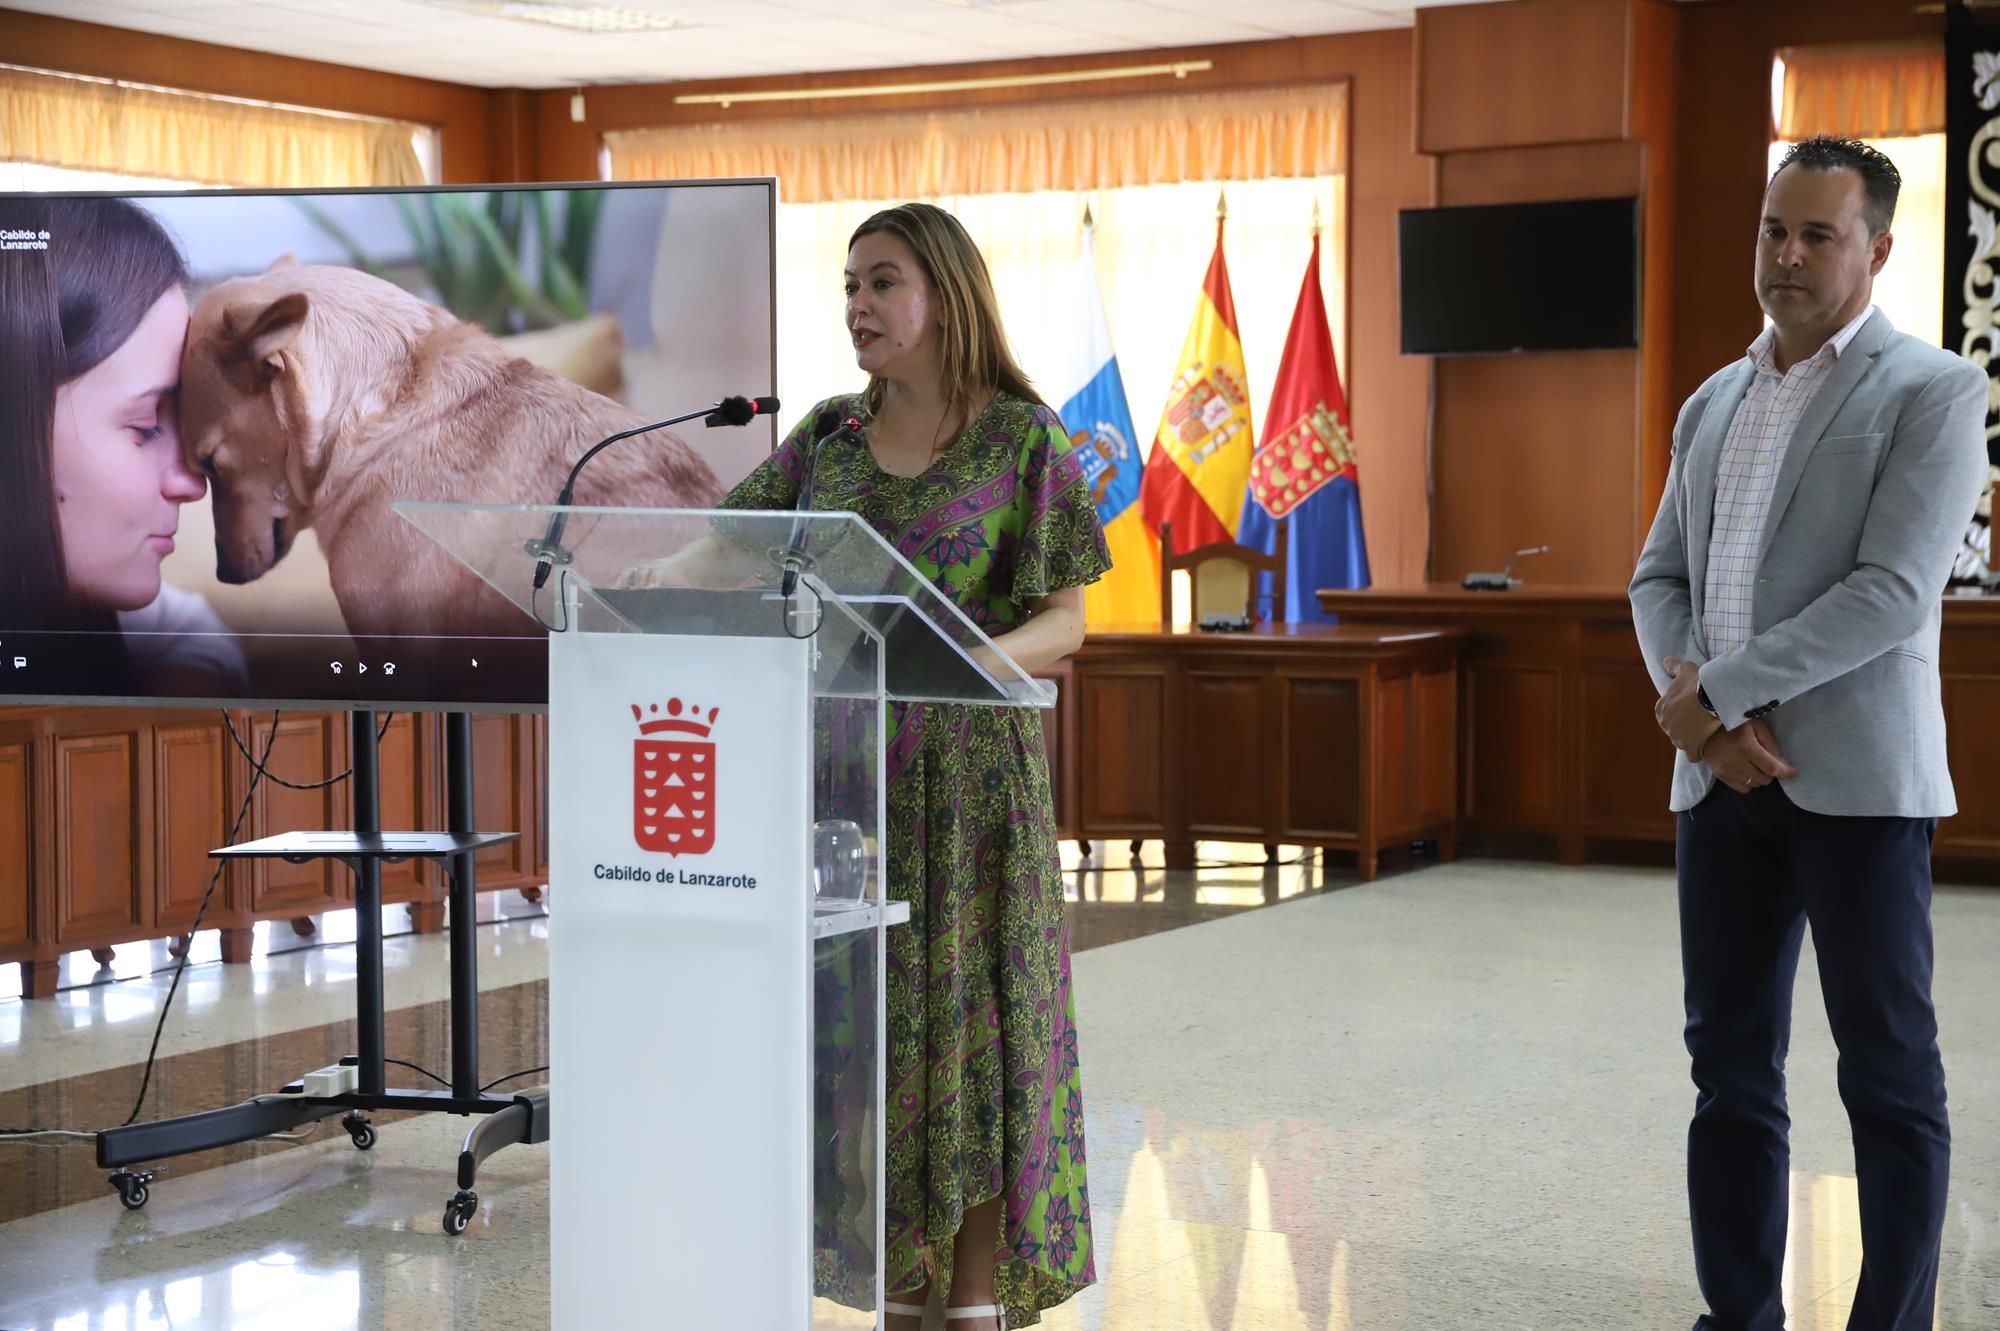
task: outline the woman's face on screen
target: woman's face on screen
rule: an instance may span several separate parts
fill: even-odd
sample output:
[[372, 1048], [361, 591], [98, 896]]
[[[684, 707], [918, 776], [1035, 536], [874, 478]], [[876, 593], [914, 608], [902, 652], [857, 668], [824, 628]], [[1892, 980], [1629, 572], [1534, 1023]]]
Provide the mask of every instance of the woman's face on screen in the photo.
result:
[[887, 232], [874, 232], [858, 239], [850, 250], [845, 276], [846, 322], [859, 368], [870, 375], [895, 378], [899, 370], [924, 365], [930, 353], [933, 301], [931, 287], [914, 253], [900, 237]]
[[175, 398], [189, 319], [185, 295], [176, 285], [160, 297], [125, 343], [101, 363], [56, 391], [52, 467], [68, 582], [77, 602], [99, 610], [133, 610], [149, 604], [160, 592], [162, 560], [173, 550], [181, 505], [204, 496], [206, 483], [183, 463], [176, 427]]

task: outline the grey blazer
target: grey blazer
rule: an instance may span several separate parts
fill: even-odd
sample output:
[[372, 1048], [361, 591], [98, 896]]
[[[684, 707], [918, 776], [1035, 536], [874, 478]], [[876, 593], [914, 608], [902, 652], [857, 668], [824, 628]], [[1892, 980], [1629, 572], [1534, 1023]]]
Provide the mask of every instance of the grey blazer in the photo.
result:
[[[1661, 662], [1670, 654], [1702, 665], [1702, 684], [1726, 728], [1761, 715], [1799, 774], [1782, 785], [1795, 805], [1821, 814], [1941, 817], [1957, 812], [1948, 766], [1937, 659], [1943, 588], [1985, 480], [1988, 376], [1975, 364], [1894, 331], [1879, 309], [1861, 328], [1808, 405], [1779, 466], [1753, 594], [1753, 637], [1746, 645], [1712, 660], [1700, 628], [1720, 451], [1755, 371], [1746, 357], [1716, 373], [1684, 404], [1675, 427], [1670, 477], [1629, 588], [1639, 642], [1656, 689], [1670, 682]], [[1690, 810], [1709, 793], [1715, 774], [1682, 754], [1675, 759], [1670, 808]]]

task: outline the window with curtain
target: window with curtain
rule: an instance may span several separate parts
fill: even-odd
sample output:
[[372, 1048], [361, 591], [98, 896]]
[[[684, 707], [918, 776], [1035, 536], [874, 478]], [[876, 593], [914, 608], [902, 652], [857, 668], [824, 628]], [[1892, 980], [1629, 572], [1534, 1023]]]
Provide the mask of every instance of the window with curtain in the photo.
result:
[[1901, 44], [1889, 46], [1793, 48], [1780, 52], [1773, 71], [1774, 139], [1768, 165], [1774, 171], [1788, 144], [1823, 133], [1865, 141], [1889, 157], [1902, 176], [1891, 257], [1875, 281], [1874, 300], [1898, 330], [1943, 347], [1946, 148], [1943, 54], [1934, 44]]
[[960, 217], [988, 260], [1014, 350], [1030, 377], [1044, 384], [1061, 371], [1049, 358], [1063, 344], [1055, 325], [1072, 308], [1084, 209], [1092, 212], [1098, 278], [1136, 429], [1149, 449], [1215, 241], [1218, 195], [1226, 197], [1225, 249], [1259, 426], [1309, 254], [1315, 209], [1322, 223], [1322, 281], [1340, 362], [1345, 366], [1345, 267], [1344, 85], [1318, 85], [1247, 93], [1116, 99], [941, 115], [845, 117], [645, 131], [607, 136], [609, 175], [621, 179], [778, 175], [782, 186], [778, 223], [779, 385], [789, 425], [816, 399], [862, 386], [842, 320], [845, 249], [854, 227], [879, 208], [914, 199], [937, 203]]
[[204, 186], [284, 188], [422, 184], [437, 177], [436, 131], [416, 124], [176, 91], [0, 65], [0, 189], [146, 189]]

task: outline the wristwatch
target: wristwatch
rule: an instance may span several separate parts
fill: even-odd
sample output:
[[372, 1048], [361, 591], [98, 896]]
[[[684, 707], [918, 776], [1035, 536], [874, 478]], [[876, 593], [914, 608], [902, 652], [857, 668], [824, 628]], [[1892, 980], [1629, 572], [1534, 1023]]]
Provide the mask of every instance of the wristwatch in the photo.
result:
[[1720, 717], [1706, 692], [1705, 687], [1697, 683], [1697, 701], [1700, 707], [1712, 717]]

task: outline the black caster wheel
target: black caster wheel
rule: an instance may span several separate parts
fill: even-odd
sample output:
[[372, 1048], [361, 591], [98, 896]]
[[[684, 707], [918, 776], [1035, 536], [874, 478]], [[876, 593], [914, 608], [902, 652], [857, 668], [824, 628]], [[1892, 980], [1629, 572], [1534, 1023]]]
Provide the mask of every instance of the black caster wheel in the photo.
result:
[[477, 1206], [476, 1192], [461, 1190], [447, 1204], [443, 1214], [443, 1229], [449, 1235], [458, 1236], [464, 1233]]
[[356, 1113], [342, 1119], [342, 1126], [349, 1134], [356, 1149], [364, 1151], [370, 1150], [376, 1143], [377, 1135], [370, 1121]]
[[145, 1206], [150, 1197], [149, 1184], [156, 1175], [152, 1172], [135, 1173], [123, 1169], [109, 1176], [109, 1184], [118, 1192], [121, 1203], [127, 1210], [137, 1211]]

